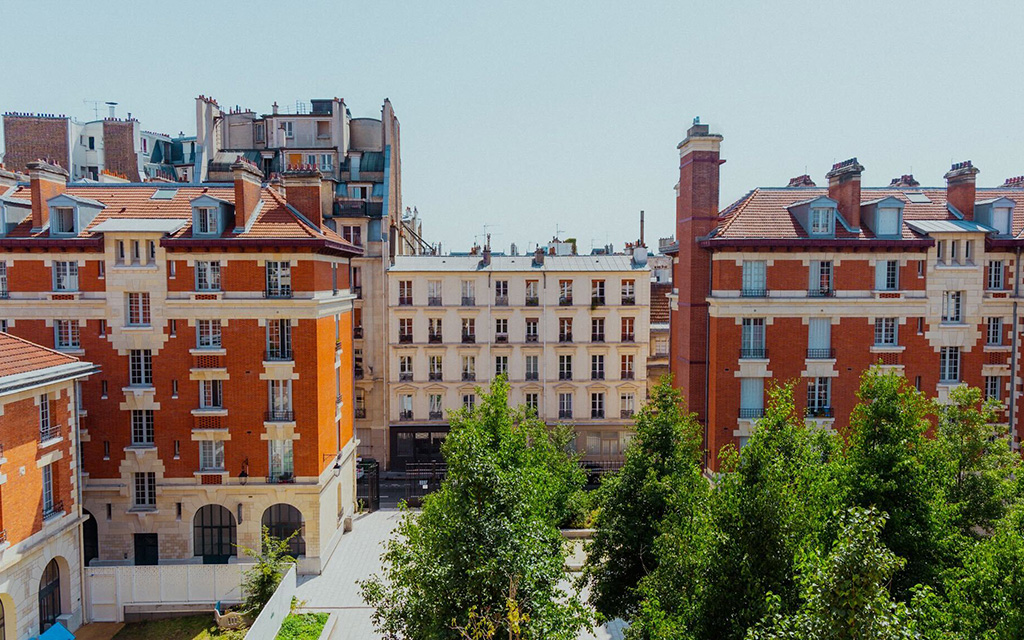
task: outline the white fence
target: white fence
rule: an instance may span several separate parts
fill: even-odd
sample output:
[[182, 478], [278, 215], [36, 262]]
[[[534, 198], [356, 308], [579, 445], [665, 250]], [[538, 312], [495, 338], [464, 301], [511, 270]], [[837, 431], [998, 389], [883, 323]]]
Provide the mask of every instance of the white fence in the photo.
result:
[[136, 605], [150, 606], [155, 610], [173, 610], [175, 606], [192, 605], [213, 605], [220, 601], [231, 603], [242, 601], [241, 587], [242, 573], [253, 565], [247, 563], [218, 565], [173, 565], [90, 567], [85, 568], [88, 621], [119, 622], [124, 620], [125, 607]]
[[279, 630], [285, 618], [289, 614], [293, 597], [296, 592], [296, 568], [293, 564], [286, 573], [272, 596], [246, 634], [245, 640], [263, 640], [276, 637]]

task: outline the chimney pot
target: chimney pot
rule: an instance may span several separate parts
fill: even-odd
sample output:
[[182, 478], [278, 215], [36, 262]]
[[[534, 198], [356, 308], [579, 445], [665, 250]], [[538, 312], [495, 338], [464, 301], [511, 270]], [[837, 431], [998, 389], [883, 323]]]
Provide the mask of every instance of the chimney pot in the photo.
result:
[[972, 165], [970, 160], [954, 163], [944, 177], [947, 183], [946, 201], [962, 214], [965, 220], [974, 221], [974, 206], [976, 198], [976, 176], [980, 171]]
[[837, 201], [839, 212], [853, 230], [860, 230], [861, 175], [864, 168], [855, 157], [835, 164], [826, 176], [829, 181], [829, 197]]

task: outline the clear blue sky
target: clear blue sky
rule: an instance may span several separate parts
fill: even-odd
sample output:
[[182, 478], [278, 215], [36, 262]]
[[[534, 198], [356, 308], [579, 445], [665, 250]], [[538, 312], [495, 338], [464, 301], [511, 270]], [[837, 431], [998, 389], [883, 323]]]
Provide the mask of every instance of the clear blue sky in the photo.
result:
[[378, 116], [382, 99], [390, 97], [402, 124], [405, 204], [419, 207], [426, 236], [450, 249], [464, 249], [490, 224], [496, 249], [550, 240], [557, 226], [583, 248], [636, 238], [638, 210], [647, 211], [648, 245], [672, 232], [678, 144], [695, 114], [724, 136], [722, 206], [757, 185], [781, 185], [807, 170], [820, 185], [831, 163], [856, 155], [865, 167], [864, 184], [881, 185], [909, 170], [925, 185], [939, 184], [951, 161], [970, 159], [980, 168], [979, 185], [997, 185], [1010, 175], [1024, 174], [1021, 63], [1024, 59], [1024, 2], [736, 2], [441, 2], [437, 1], [285, 2], [17, 2], [2, 0], [6, 77], [0, 90], [0, 110], [61, 112], [87, 119], [94, 113], [82, 100], [114, 100], [154, 131], [194, 133], [194, 97], [200, 93], [263, 112], [273, 103], [336, 96], [345, 98], [355, 116]]

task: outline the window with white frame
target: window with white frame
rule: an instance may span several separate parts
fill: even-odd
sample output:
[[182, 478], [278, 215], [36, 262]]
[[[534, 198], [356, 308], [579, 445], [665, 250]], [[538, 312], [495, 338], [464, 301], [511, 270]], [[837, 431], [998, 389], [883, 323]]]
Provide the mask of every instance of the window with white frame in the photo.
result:
[[199, 442], [200, 454], [200, 471], [218, 471], [224, 469], [224, 440], [202, 440]]
[[497, 339], [501, 339], [503, 338], [507, 339], [508, 335], [508, 318], [495, 318], [495, 334]]
[[136, 472], [134, 475], [134, 488], [133, 503], [135, 507], [154, 507], [156, 504], [156, 476], [155, 472]]
[[439, 342], [442, 338], [443, 332], [442, 317], [432, 317], [428, 319], [428, 337]]
[[746, 377], [741, 379], [740, 418], [759, 418], [763, 412], [764, 379], [759, 377]]
[[495, 302], [496, 305], [508, 305], [508, 280], [494, 280]]
[[195, 261], [196, 291], [219, 291], [221, 288], [221, 268], [220, 261]]
[[131, 410], [132, 439], [132, 446], [146, 446], [154, 444], [155, 440], [154, 415], [154, 410]]
[[635, 394], [630, 392], [620, 394], [620, 415], [624, 418], [632, 416], [635, 411]]
[[527, 342], [537, 342], [539, 334], [539, 320], [536, 318], [527, 318], [525, 322], [525, 334]]
[[475, 394], [469, 393], [462, 396], [463, 407], [471, 411], [475, 409]]
[[572, 355], [564, 354], [558, 356], [559, 360], [559, 380], [572, 380]]
[[283, 417], [290, 418], [290, 416], [283, 416], [278, 414], [290, 413], [292, 410], [292, 380], [268, 380], [269, 410], [273, 413], [275, 418]]
[[399, 372], [400, 376], [407, 376], [409, 380], [413, 374], [413, 361], [411, 356], [399, 356]]
[[620, 370], [620, 377], [625, 380], [632, 380], [635, 376], [635, 356], [632, 354], [622, 354], [620, 358], [621, 369]]
[[439, 355], [432, 355], [428, 357], [429, 373], [429, 379], [439, 381], [443, 379], [443, 356]]
[[475, 356], [471, 355], [462, 356], [462, 371], [464, 379], [471, 379], [475, 377]]
[[290, 297], [292, 293], [290, 263], [286, 261], [268, 261], [266, 264], [266, 293], [268, 297]]
[[535, 381], [539, 379], [539, 355], [527, 355], [525, 358], [525, 370], [526, 380], [530, 380]]
[[962, 312], [962, 291], [944, 291], [943, 298], [942, 322], [949, 323], [960, 323], [963, 321]]
[[888, 317], [875, 318], [875, 346], [896, 346], [898, 343], [898, 322], [897, 318]]
[[55, 320], [54, 323], [56, 348], [60, 350], [67, 349], [80, 349], [80, 328], [77, 320]]
[[766, 283], [766, 261], [760, 260], [745, 260], [742, 264], [742, 294], [746, 296], [756, 297], [763, 296], [766, 292], [767, 288]]
[[362, 246], [361, 227], [360, 225], [341, 225], [341, 234], [343, 239], [348, 242], [357, 246]]
[[946, 253], [946, 240], [937, 240], [936, 245], [936, 253], [937, 261], [941, 263], [945, 263]]
[[809, 293], [811, 297], [831, 296], [833, 291], [833, 265], [832, 261], [821, 261], [815, 260], [810, 262], [809, 279]]
[[45, 393], [40, 395], [39, 402], [39, 427], [41, 440], [47, 440], [55, 436], [51, 431], [52, 424], [51, 421], [51, 409], [49, 395]]
[[974, 241], [972, 240], [966, 240], [965, 243], [964, 256], [964, 260], [965, 264], [973, 264], [974, 251], [973, 253]]
[[949, 257], [951, 263], [955, 263], [960, 261], [959, 256], [959, 248], [960, 240], [950, 240], [950, 248]]
[[50, 220], [51, 224], [51, 230], [60, 234], [70, 234], [75, 233], [75, 222], [74, 209], [69, 207], [54, 207], [52, 211]]
[[894, 291], [899, 289], [899, 260], [881, 260], [876, 262], [876, 274], [875, 289], [881, 291]]
[[807, 411], [809, 415], [816, 416], [820, 416], [831, 409], [831, 377], [813, 377], [808, 379], [807, 406]]
[[1001, 381], [1001, 377], [997, 376], [985, 376], [984, 383], [985, 400], [992, 400], [1001, 401], [1001, 390], [1002, 386]]
[[286, 139], [294, 139], [294, 123], [291, 121], [282, 121], [280, 127], [284, 132]]
[[0, 298], [7, 298], [9, 295], [9, 287], [6, 261], [0, 260]]
[[592, 303], [597, 304], [603, 304], [605, 299], [605, 280], [601, 279], [592, 279]]
[[290, 320], [286, 319], [269, 319], [266, 321], [267, 333], [267, 342], [268, 358], [272, 360], [286, 360], [292, 358], [291, 325]]
[[986, 344], [991, 345], [1001, 345], [1003, 341], [1003, 323], [1001, 317], [990, 317], [986, 319]]
[[130, 385], [135, 386], [151, 386], [153, 383], [152, 370], [152, 351], [148, 349], [130, 350]]
[[766, 355], [765, 340], [765, 322], [764, 318], [743, 318], [741, 329], [741, 356], [751, 358], [762, 358]]
[[145, 292], [131, 292], [127, 294], [128, 320], [127, 324], [130, 326], [148, 326], [151, 322], [150, 294]]
[[53, 291], [78, 291], [79, 286], [78, 277], [79, 274], [78, 263], [73, 261], [55, 261], [52, 268], [53, 272]]
[[1004, 287], [1004, 262], [1001, 260], [990, 260], [988, 265], [987, 290], [1002, 290]]
[[506, 375], [508, 374], [508, 356], [504, 355], [495, 356], [495, 376]]
[[947, 383], [955, 383], [960, 381], [960, 347], [940, 347], [940, 382]]
[[399, 305], [411, 305], [413, 297], [412, 290], [412, 280], [403, 280], [398, 282]]
[[195, 217], [196, 223], [196, 233], [200, 235], [214, 235], [219, 232], [218, 221], [217, 208], [213, 207], [202, 207], [196, 209]]
[[222, 380], [200, 380], [200, 408], [207, 409], [219, 409], [223, 407], [222, 384]]
[[218, 349], [222, 346], [221, 337], [221, 320], [198, 320], [196, 325], [197, 337], [197, 348], [202, 349]]
[[572, 392], [563, 393], [559, 393], [559, 416], [562, 418], [572, 418]]
[[591, 380], [605, 380], [605, 356], [601, 354], [592, 354], [591, 359]]
[[50, 514], [54, 511], [55, 503], [55, 488], [53, 468], [54, 464], [53, 462], [42, 467], [43, 512], [46, 516]]
[[571, 303], [572, 299], [572, 280], [559, 280], [560, 302], [565, 303]]
[[265, 139], [265, 123], [254, 123], [254, 135], [255, 141], [259, 142], [263, 142]]
[[272, 479], [290, 478], [294, 473], [293, 450], [293, 442], [290, 438], [280, 440], [269, 440], [268, 445], [269, 465], [270, 475]]
[[631, 304], [635, 304], [635, 279], [623, 279], [621, 283], [621, 288], [622, 304], [626, 305]]
[[532, 410], [535, 413], [539, 412], [539, 393], [533, 392], [529, 392], [525, 394], [525, 404], [527, 408]]
[[413, 409], [413, 398], [411, 394], [399, 394], [399, 408], [401, 413], [401, 417], [406, 418], [411, 418]]
[[602, 392], [591, 393], [591, 418], [605, 418], [605, 394]]
[[461, 280], [461, 290], [462, 304], [467, 305], [471, 305], [475, 304], [475, 284], [473, 280]]
[[429, 410], [431, 419], [439, 418], [443, 414], [442, 403], [443, 394], [431, 394], [428, 396], [429, 400]]
[[319, 161], [318, 165], [320, 170], [329, 172], [333, 171], [334, 167], [334, 159], [333, 154], [319, 154]]
[[824, 234], [830, 234], [832, 231], [832, 222], [834, 218], [833, 208], [824, 207], [816, 207], [811, 209], [811, 233], [819, 235]]

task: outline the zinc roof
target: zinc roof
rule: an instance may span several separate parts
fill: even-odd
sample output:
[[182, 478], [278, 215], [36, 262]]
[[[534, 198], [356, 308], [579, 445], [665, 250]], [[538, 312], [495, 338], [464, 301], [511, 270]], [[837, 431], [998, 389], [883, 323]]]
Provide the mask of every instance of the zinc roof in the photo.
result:
[[501, 272], [526, 272], [629, 271], [644, 271], [649, 270], [646, 264], [641, 266], [634, 264], [630, 256], [620, 255], [586, 256], [545, 256], [543, 265], [535, 265], [533, 254], [522, 256], [492, 256], [490, 266], [482, 266], [482, 255], [466, 256], [398, 256], [390, 270], [402, 272], [473, 272], [478, 271]]

